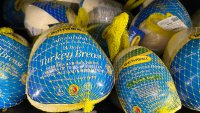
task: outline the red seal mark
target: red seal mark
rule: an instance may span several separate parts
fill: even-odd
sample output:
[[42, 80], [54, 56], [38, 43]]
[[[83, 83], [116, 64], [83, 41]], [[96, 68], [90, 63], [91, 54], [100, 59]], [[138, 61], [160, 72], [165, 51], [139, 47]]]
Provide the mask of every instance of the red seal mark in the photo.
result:
[[72, 93], [76, 93], [78, 89], [75, 87], [72, 88]]
[[68, 93], [72, 96], [74, 96], [78, 94], [79, 88], [76, 84], [71, 84], [73, 85], [70, 85], [68, 89]]
[[136, 106], [133, 107], [133, 112], [136, 113], [142, 113], [142, 111], [140, 107]]

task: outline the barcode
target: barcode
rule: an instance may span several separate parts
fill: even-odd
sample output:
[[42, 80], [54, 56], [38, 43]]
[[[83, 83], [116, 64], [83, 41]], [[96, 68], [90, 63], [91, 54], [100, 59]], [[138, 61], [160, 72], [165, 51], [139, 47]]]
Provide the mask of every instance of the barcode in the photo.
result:
[[183, 29], [188, 27], [176, 16], [173, 16], [166, 19], [162, 20], [156, 24], [160, 25], [159, 26], [165, 30], [172, 31], [176, 31], [174, 32], [179, 31]]
[[179, 20], [179, 18], [175, 16], [175, 18], [174, 16], [171, 20], [174, 22]]

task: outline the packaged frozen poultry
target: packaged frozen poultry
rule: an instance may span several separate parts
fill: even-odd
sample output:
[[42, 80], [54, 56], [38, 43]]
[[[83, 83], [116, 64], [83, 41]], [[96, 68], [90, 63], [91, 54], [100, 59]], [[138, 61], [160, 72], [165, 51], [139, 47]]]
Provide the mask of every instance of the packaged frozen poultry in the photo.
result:
[[38, 39], [34, 45], [30, 57], [29, 62], [27, 88], [27, 95], [28, 99], [32, 105], [41, 110], [48, 112], [61, 112], [77, 110], [83, 108], [84, 112], [91, 112], [93, 109], [95, 104], [100, 102], [108, 96], [112, 89], [114, 85], [114, 75], [113, 68], [109, 60], [98, 44], [93, 40], [89, 34], [82, 29], [72, 25], [64, 24], [60, 24], [51, 28], [42, 34]]
[[0, 85], [0, 109], [5, 109], [11, 107], [12, 107], [21, 103], [25, 97], [25, 88], [26, 78], [28, 67], [28, 60], [30, 52], [30, 49], [28, 45], [28, 42], [20, 36], [14, 33], [14, 31], [10, 28], [0, 28]]
[[175, 34], [170, 40], [167, 47], [166, 48], [164, 53], [163, 60], [167, 66], [169, 68], [173, 78], [179, 95], [182, 102], [185, 106], [194, 110], [200, 111], [200, 100], [199, 95], [200, 97], [199, 88], [199, 84], [200, 78], [199, 80], [200, 72], [200, 45], [200, 28], [192, 28], [190, 29], [181, 31]]
[[116, 89], [119, 100], [123, 108], [126, 113], [173, 113], [180, 109], [181, 107], [181, 102], [179, 98], [173, 81], [169, 71], [160, 58], [154, 53], [150, 50], [146, 48], [139, 46], [135, 46], [125, 49], [118, 54], [115, 60], [114, 65], [116, 80]]
[[157, 55], [161, 56], [162, 55], [168, 41], [174, 33], [175, 33], [184, 29], [191, 28], [192, 25], [191, 20], [188, 13], [183, 6], [178, 0], [154, 0], [154, 1], [150, 3], [147, 7], [142, 10], [141, 11], [136, 17], [133, 21], [132, 25], [139, 28], [141, 30], [146, 34], [143, 40], [141, 41], [140, 45], [143, 46], [144, 46], [154, 51]]

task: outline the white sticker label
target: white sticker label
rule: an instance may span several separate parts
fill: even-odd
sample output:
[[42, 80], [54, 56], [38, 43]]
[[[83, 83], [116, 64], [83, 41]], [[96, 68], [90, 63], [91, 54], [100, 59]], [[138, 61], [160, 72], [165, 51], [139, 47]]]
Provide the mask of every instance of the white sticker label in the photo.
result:
[[176, 16], [172, 16], [168, 18], [162, 20], [157, 23], [160, 27], [164, 29], [164, 30], [177, 32], [183, 29], [187, 28], [187, 26]]

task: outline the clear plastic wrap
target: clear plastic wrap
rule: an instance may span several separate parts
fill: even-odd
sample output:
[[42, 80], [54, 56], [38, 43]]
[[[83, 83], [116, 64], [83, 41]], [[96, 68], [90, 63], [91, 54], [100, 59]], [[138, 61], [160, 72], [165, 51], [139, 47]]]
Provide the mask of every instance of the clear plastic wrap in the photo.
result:
[[89, 24], [93, 24], [104, 23], [102, 24], [108, 23], [106, 24], [112, 23], [113, 20], [115, 16], [120, 15], [118, 14], [122, 13], [122, 7], [123, 9], [122, 5], [115, 1], [111, 0], [83, 0], [82, 4], [80, 5], [88, 12], [89, 18]]

